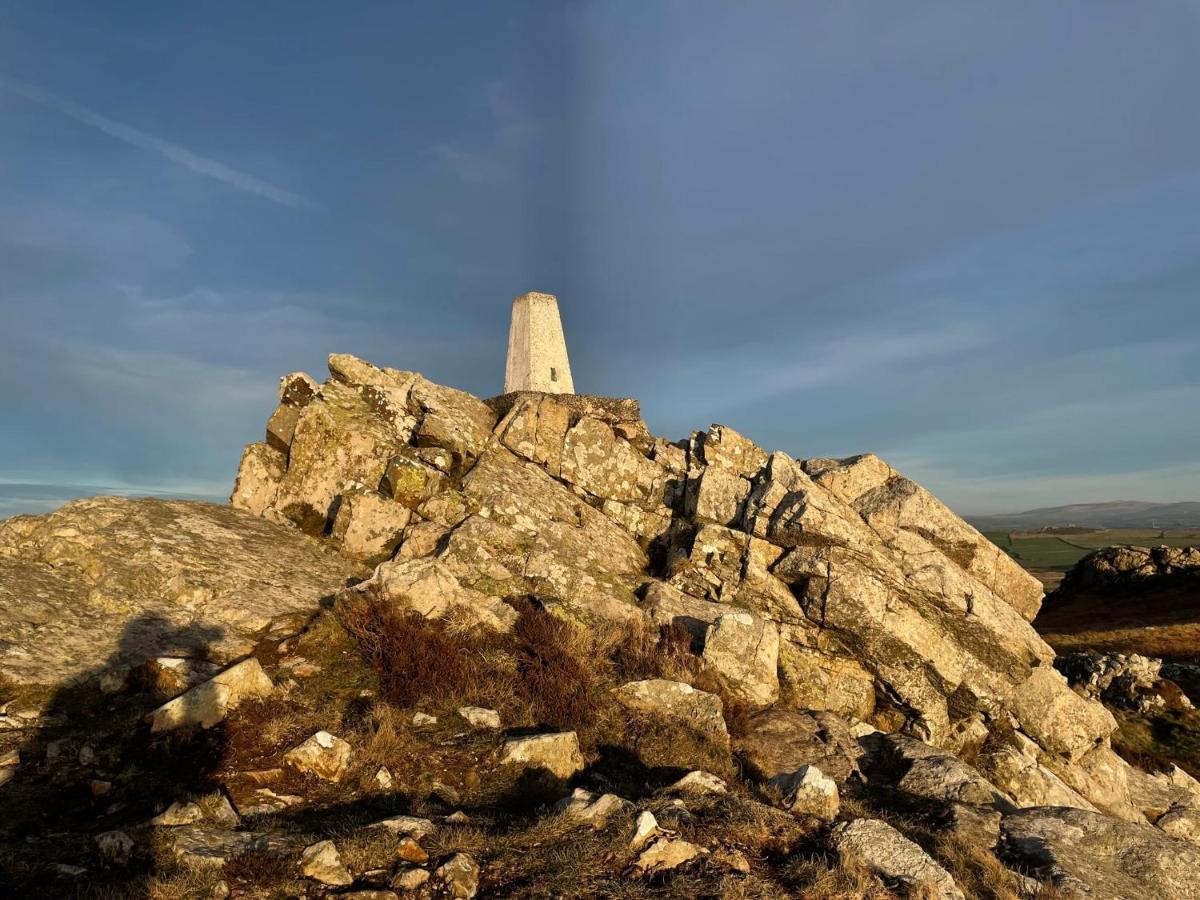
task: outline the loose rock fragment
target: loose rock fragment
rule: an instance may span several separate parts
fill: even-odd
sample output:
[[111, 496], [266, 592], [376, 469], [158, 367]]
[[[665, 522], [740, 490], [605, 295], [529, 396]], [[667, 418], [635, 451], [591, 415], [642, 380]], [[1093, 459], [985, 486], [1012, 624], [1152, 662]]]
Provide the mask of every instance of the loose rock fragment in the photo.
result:
[[344, 886], [353, 883], [353, 878], [341, 859], [336, 847], [332, 841], [324, 840], [305, 848], [300, 858], [300, 873], [306, 877], [327, 885]]
[[659, 834], [659, 827], [655, 816], [648, 810], [643, 810], [638, 816], [635, 822], [633, 833], [630, 843], [631, 848], [635, 850], [639, 849], [643, 846], [653, 837]]
[[575, 732], [562, 732], [513, 738], [505, 740], [501, 760], [504, 764], [516, 765], [545, 770], [559, 778], [566, 779], [583, 769], [585, 764]]
[[674, 869], [708, 853], [704, 848], [683, 840], [664, 838], [658, 838], [645, 850], [639, 855], [634, 865], [637, 870], [643, 874], [654, 874]]
[[123, 831], [117, 830], [103, 832], [95, 837], [95, 841], [101, 856], [108, 864], [123, 866], [129, 862], [135, 846], [133, 839]]
[[458, 709], [458, 713], [471, 727], [479, 729], [491, 729], [496, 730], [501, 727], [501, 721], [498, 712], [494, 710], [478, 707], [465, 706]]
[[480, 867], [471, 856], [460, 852], [453, 856], [436, 870], [436, 874], [443, 882], [450, 896], [462, 900], [468, 900], [476, 895], [480, 878]]
[[318, 731], [304, 742], [284, 755], [285, 762], [297, 770], [333, 782], [339, 781], [345, 772], [352, 754], [352, 749], [349, 743], [325, 731]]

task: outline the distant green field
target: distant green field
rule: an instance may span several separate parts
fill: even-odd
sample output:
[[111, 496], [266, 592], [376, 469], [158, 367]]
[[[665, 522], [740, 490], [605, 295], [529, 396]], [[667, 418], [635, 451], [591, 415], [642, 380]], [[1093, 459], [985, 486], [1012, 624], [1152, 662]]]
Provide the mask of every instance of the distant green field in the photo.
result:
[[1108, 546], [1126, 544], [1142, 546], [1187, 546], [1200, 545], [1200, 530], [1164, 531], [1148, 529], [1114, 529], [1090, 533], [1058, 535], [1037, 533], [1003, 532], [986, 532], [985, 536], [1028, 569], [1048, 569], [1064, 571], [1093, 550]]

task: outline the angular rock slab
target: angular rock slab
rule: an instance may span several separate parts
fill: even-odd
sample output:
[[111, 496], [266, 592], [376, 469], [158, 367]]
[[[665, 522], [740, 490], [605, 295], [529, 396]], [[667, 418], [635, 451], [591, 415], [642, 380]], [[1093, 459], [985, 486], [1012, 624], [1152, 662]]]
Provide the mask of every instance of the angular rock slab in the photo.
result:
[[778, 661], [779, 637], [776, 625], [745, 610], [733, 610], [722, 614], [707, 629], [702, 657], [706, 666], [715, 673], [730, 694], [742, 702], [754, 708], [769, 706], [779, 697]]
[[251, 657], [227, 669], [205, 682], [199, 684], [155, 710], [151, 715], [151, 731], [158, 732], [188, 726], [211, 727], [224, 719], [229, 712], [245, 700], [267, 696], [273, 691], [273, 684], [256, 658]]
[[948, 872], [915, 843], [906, 838], [891, 826], [879, 820], [859, 819], [836, 826], [832, 833], [833, 844], [842, 858], [857, 861], [886, 880], [903, 884], [910, 889], [926, 891], [925, 895], [944, 900], [966, 900]]

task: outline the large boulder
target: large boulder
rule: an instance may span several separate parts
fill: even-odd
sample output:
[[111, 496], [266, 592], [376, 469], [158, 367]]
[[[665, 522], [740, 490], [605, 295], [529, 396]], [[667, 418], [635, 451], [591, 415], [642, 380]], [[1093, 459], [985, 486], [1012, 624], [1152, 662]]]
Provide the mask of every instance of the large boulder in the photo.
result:
[[1184, 900], [1200, 897], [1200, 883], [1195, 874], [1200, 871], [1200, 847], [1171, 837], [1151, 825], [1131, 823], [1086, 810], [1053, 807], [1023, 809], [1005, 816], [1002, 822], [1004, 849], [1012, 858], [1035, 871], [1040, 877], [1051, 880], [1068, 896], [1085, 896], [1093, 900], [1122, 900], [1146, 896]]
[[827, 712], [805, 712], [780, 708], [775, 708], [756, 713], [750, 717], [733, 746], [749, 773], [760, 781], [769, 782], [791, 775], [805, 766], [816, 766], [824, 773], [839, 781], [844, 781], [859, 770], [859, 760], [862, 753], [847, 721]]
[[[1043, 594], [1041, 584], [1003, 551], [920, 486], [902, 476], [872, 453], [825, 465], [809, 465], [815, 480], [840, 499], [853, 506], [883, 540], [901, 551], [930, 560], [935, 552], [985, 585], [998, 597], [1012, 606], [1028, 621], [1032, 621], [1039, 611]], [[903, 544], [899, 539], [902, 535], [911, 541]]]
[[1162, 546], [1157, 547], [1113, 546], [1097, 550], [1080, 559], [1066, 575], [1056, 592], [1056, 600], [1089, 589], [1131, 585], [1149, 580], [1180, 579], [1200, 579], [1200, 547], [1179, 548]]
[[246, 655], [263, 632], [289, 628], [297, 630], [359, 569], [355, 564], [291, 528], [271, 523], [244, 510], [196, 502], [99, 497], [71, 502], [55, 512], [38, 516], [19, 516], [0, 522], [0, 671], [15, 681], [51, 685], [78, 678], [125, 670], [160, 656], [205, 656], [222, 663]]
[[256, 658], [249, 658], [195, 686], [155, 710], [151, 715], [151, 730], [156, 732], [191, 726], [209, 728], [223, 720], [230, 711], [246, 700], [265, 697], [273, 691], [273, 684]]
[[886, 735], [872, 735], [863, 739], [863, 743], [871, 748], [869, 777], [874, 781], [876, 772], [887, 772], [896, 788], [910, 795], [931, 800], [980, 806], [995, 805], [1003, 809], [1013, 808], [1010, 798], [971, 766], [952, 754], [899, 734]]
[[514, 737], [504, 741], [501, 758], [502, 764], [545, 771], [561, 779], [567, 779], [583, 769], [585, 764], [575, 732], [560, 732]]
[[[1077, 652], [1058, 658], [1054, 664], [1067, 678], [1072, 686], [1092, 699], [1101, 700], [1107, 704], [1143, 713], [1164, 709], [1167, 705], [1166, 692], [1160, 691], [1163, 666], [1162, 660], [1133, 654], [1086, 652]], [[1172, 692], [1172, 705], [1190, 709], [1192, 704], [1185, 694], [1177, 690]]]
[[1065, 678], [1051, 667], [1043, 666], [1034, 670], [1030, 677], [1013, 694], [1011, 707], [1023, 730], [1044, 748], [1074, 761], [1095, 747], [1117, 729], [1117, 724], [1112, 715], [1100, 703], [1088, 701], [1071, 690]]
[[1016, 730], [993, 735], [976, 762], [992, 783], [1005, 792], [1018, 807], [1061, 806], [1095, 810], [1095, 806], [1046, 767], [1040, 760], [1041, 752], [1036, 742]]

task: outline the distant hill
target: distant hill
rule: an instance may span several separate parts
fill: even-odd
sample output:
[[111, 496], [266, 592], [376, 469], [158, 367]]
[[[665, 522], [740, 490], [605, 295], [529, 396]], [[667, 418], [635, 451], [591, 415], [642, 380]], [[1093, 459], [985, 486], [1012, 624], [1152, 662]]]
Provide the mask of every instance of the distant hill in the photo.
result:
[[1106, 502], [1042, 508], [1010, 514], [970, 517], [970, 523], [980, 530], [1030, 530], [1049, 527], [1080, 526], [1099, 528], [1154, 528], [1171, 529], [1200, 527], [1200, 501], [1189, 501], [1170, 503], [1156, 503], [1140, 501], [1112, 501]]
[[164, 491], [151, 488], [137, 488], [91, 485], [0, 482], [0, 520], [13, 516], [23, 514], [35, 515], [51, 511], [74, 499], [100, 495], [125, 496], [153, 496], [168, 499], [197, 499], [220, 503], [225, 501], [225, 496]]

